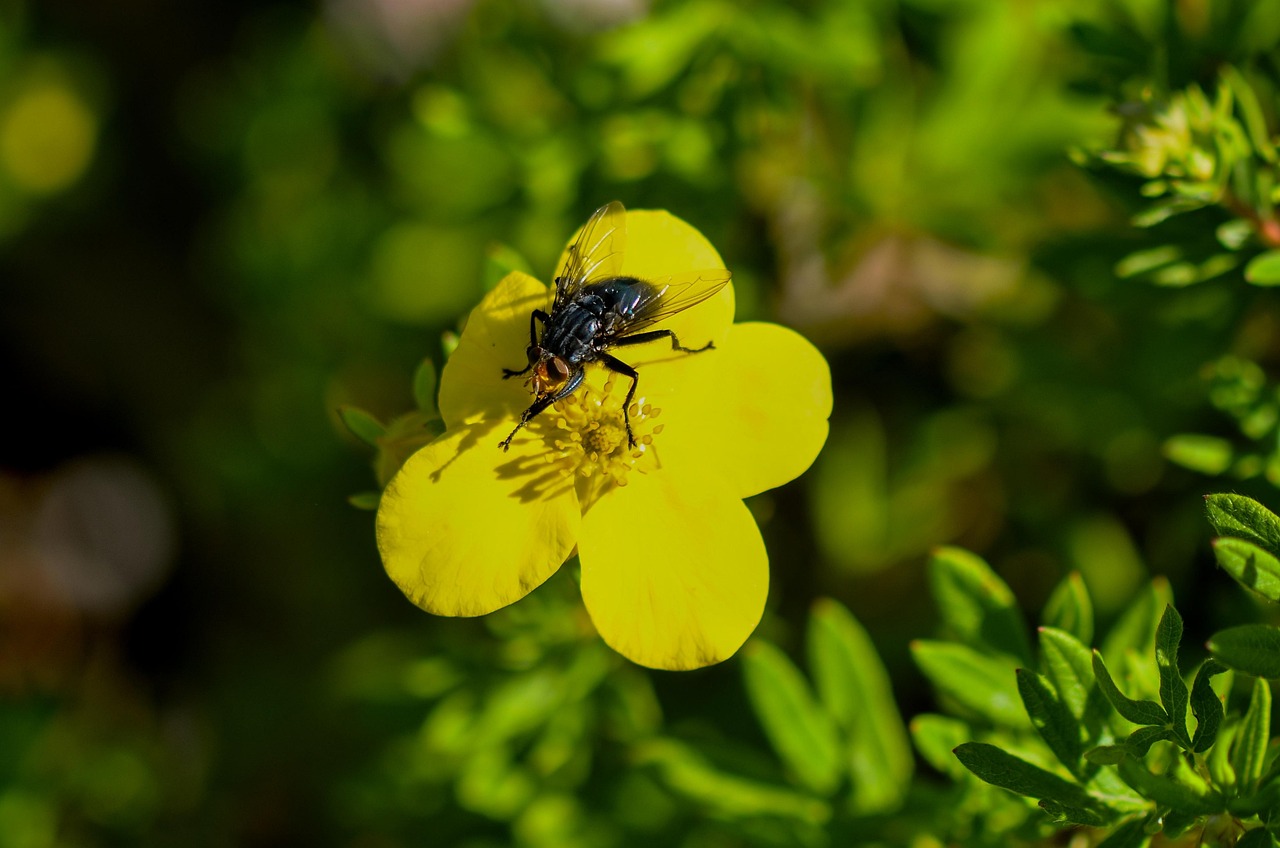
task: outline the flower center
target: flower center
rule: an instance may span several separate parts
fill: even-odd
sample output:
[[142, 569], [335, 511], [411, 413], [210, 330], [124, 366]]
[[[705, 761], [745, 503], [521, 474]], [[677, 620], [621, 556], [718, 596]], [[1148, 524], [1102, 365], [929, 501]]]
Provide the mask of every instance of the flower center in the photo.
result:
[[605, 381], [602, 389], [587, 384], [545, 413], [544, 437], [548, 446], [547, 461], [567, 476], [576, 475], [580, 495], [586, 506], [611, 485], [626, 486], [629, 472], [647, 473], [658, 467], [653, 438], [663, 430], [663, 424], [654, 422], [661, 410], [644, 401], [633, 401], [628, 411], [635, 447], [629, 445], [622, 405], [625, 398], [625, 387], [615, 387], [615, 380], [611, 378]]

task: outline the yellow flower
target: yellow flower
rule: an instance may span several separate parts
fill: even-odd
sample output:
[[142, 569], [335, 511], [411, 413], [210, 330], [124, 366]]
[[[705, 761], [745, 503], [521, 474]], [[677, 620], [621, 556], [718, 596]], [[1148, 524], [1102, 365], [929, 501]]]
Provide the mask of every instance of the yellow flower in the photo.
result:
[[[474, 310], [442, 374], [438, 403], [447, 431], [412, 456], [384, 490], [377, 517], [377, 541], [387, 572], [411, 601], [428, 612], [450, 616], [480, 616], [517, 601], [552, 575], [578, 549], [583, 599], [596, 629], [609, 646], [642, 666], [687, 670], [723, 661], [741, 646], [761, 618], [768, 587], [768, 558], [758, 528], [742, 499], [790, 481], [809, 467], [825, 441], [832, 400], [829, 368], [819, 351], [793, 331], [768, 323], [733, 323], [733, 286], [659, 325], [673, 330], [687, 347], [714, 341], [715, 349], [697, 355], [673, 352], [668, 340], [611, 350], [640, 373], [630, 417], [638, 445], [628, 447], [621, 407], [630, 380], [591, 364], [582, 388], [532, 420], [505, 452], [498, 447], [533, 399], [519, 379], [502, 380], [502, 368], [523, 368], [532, 309], [549, 309], [550, 289], [526, 274], [509, 274]], [[724, 267], [719, 255], [698, 231], [664, 211], [628, 211], [623, 274], [651, 280], [691, 270]]]

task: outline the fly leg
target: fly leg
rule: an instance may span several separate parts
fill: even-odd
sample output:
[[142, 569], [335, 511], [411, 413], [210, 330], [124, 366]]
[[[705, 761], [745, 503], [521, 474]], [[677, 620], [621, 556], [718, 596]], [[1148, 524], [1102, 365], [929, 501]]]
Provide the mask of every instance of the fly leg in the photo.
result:
[[642, 344], [660, 339], [670, 337], [672, 350], [690, 353], [699, 353], [714, 348], [714, 342], [710, 341], [701, 348], [690, 348], [682, 346], [674, 331], [667, 329], [646, 332], [620, 338], [612, 341], [612, 346], [618, 347]]
[[582, 384], [586, 371], [579, 369], [559, 391], [541, 396], [522, 413], [520, 421], [510, 434], [499, 445], [505, 453], [508, 450], [511, 442], [516, 433], [535, 417], [551, 405], [573, 393]]
[[[536, 321], [542, 321], [544, 326], [549, 317], [543, 310], [536, 309], [532, 311], [530, 319], [530, 347], [536, 346], [538, 342], [536, 331]], [[523, 369], [518, 371], [504, 368], [502, 370], [504, 379], [528, 373], [532, 366], [532, 361]]]
[[629, 409], [636, 391], [638, 383], [638, 372], [631, 366], [606, 353], [600, 353], [600, 360], [608, 369], [631, 379], [631, 385], [623, 403], [624, 421], [629, 447], [635, 448], [636, 444], [629, 419]]

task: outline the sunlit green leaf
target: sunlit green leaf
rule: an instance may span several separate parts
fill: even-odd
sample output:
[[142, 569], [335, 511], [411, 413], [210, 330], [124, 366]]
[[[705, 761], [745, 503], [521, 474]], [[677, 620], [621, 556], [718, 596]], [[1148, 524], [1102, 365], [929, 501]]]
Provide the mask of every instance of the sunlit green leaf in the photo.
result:
[[1026, 718], [1017, 689], [1013, 667], [999, 660], [993, 659], [963, 645], [952, 643], [919, 640], [912, 644], [911, 649], [916, 663], [938, 691], [958, 704], [996, 724], [1009, 727], [1025, 726]]
[[1089, 645], [1093, 637], [1094, 624], [1092, 603], [1081, 575], [1073, 571], [1062, 580], [1051, 594], [1041, 615], [1041, 620], [1044, 625], [1068, 632], [1085, 645]]
[[1225, 629], [1214, 634], [1208, 642], [1209, 649], [1217, 659], [1229, 667], [1258, 677], [1271, 678], [1280, 677], [1280, 629], [1266, 625], [1250, 624]]
[[889, 677], [866, 631], [842, 605], [830, 598], [817, 601], [810, 615], [808, 637], [809, 662], [819, 696], [828, 713], [848, 734], [847, 750], [852, 788], [851, 809], [857, 813], [875, 813], [890, 810], [899, 805], [910, 783], [914, 762], [903, 721], [893, 697]]
[[1249, 707], [1241, 722], [1234, 740], [1232, 756], [1232, 765], [1242, 792], [1249, 792], [1254, 789], [1263, 772], [1270, 737], [1271, 695], [1270, 686], [1265, 679], [1259, 678], [1254, 681]]
[[1168, 721], [1168, 717], [1164, 709], [1154, 701], [1132, 699], [1124, 695], [1116, 686], [1100, 653], [1094, 650], [1092, 658], [1092, 663], [1096, 679], [1103, 694], [1121, 716], [1135, 724], [1164, 726]]
[[1163, 445], [1164, 455], [1171, 461], [1185, 468], [1206, 474], [1215, 475], [1225, 472], [1231, 465], [1234, 450], [1230, 442], [1218, 437], [1196, 434], [1178, 434], [1168, 438]]
[[966, 770], [953, 754], [955, 748], [972, 737], [972, 731], [968, 724], [952, 717], [935, 714], [920, 714], [911, 719], [910, 730], [915, 746], [922, 757], [936, 770], [958, 780]]
[[1047, 674], [1062, 701], [1084, 728], [1088, 741], [1096, 740], [1110, 711], [1105, 698], [1097, 685], [1092, 667], [1092, 652], [1070, 633], [1050, 627], [1042, 627], [1039, 632], [1042, 656]]
[[1007, 586], [981, 558], [960, 548], [942, 547], [935, 551], [929, 563], [929, 574], [932, 591], [944, 623], [956, 639], [974, 647], [986, 647], [1009, 655], [1023, 665], [1031, 664], [1032, 658], [1027, 630], [1014, 596]]
[[1238, 250], [1252, 238], [1255, 232], [1253, 226], [1246, 219], [1233, 219], [1223, 223], [1216, 228], [1215, 233], [1219, 243], [1230, 250]]
[[1256, 545], [1243, 539], [1224, 537], [1213, 540], [1214, 555], [1219, 564], [1239, 583], [1247, 589], [1271, 601], [1280, 601], [1280, 560]]
[[1280, 556], [1280, 518], [1255, 500], [1241, 495], [1229, 494], [1212, 494], [1205, 497], [1208, 519], [1219, 535], [1226, 537], [1237, 537], [1253, 543], [1275, 556]]
[[1246, 265], [1244, 274], [1247, 281], [1255, 285], [1264, 286], [1280, 285], [1280, 250], [1271, 250], [1257, 256]]
[[777, 647], [758, 639], [752, 641], [742, 655], [742, 666], [747, 690], [753, 707], [769, 740], [787, 768], [803, 784], [817, 793], [828, 794], [834, 790], [842, 774], [843, 764], [835, 730], [831, 720], [818, 706], [808, 685], [798, 668]]

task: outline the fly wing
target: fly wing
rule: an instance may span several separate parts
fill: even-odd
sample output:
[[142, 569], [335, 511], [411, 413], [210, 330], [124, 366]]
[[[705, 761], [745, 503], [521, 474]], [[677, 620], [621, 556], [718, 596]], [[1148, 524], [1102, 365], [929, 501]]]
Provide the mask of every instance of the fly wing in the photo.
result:
[[553, 307], [554, 311], [573, 299], [585, 283], [596, 279], [620, 276], [626, 239], [625, 210], [620, 201], [613, 201], [595, 211], [582, 229], [577, 239], [569, 247], [562, 272], [556, 279], [556, 292]]
[[626, 335], [633, 334], [694, 306], [714, 296], [730, 281], [731, 273], [724, 269], [710, 269], [679, 274], [666, 278], [649, 281], [652, 290], [635, 308], [622, 333]]

